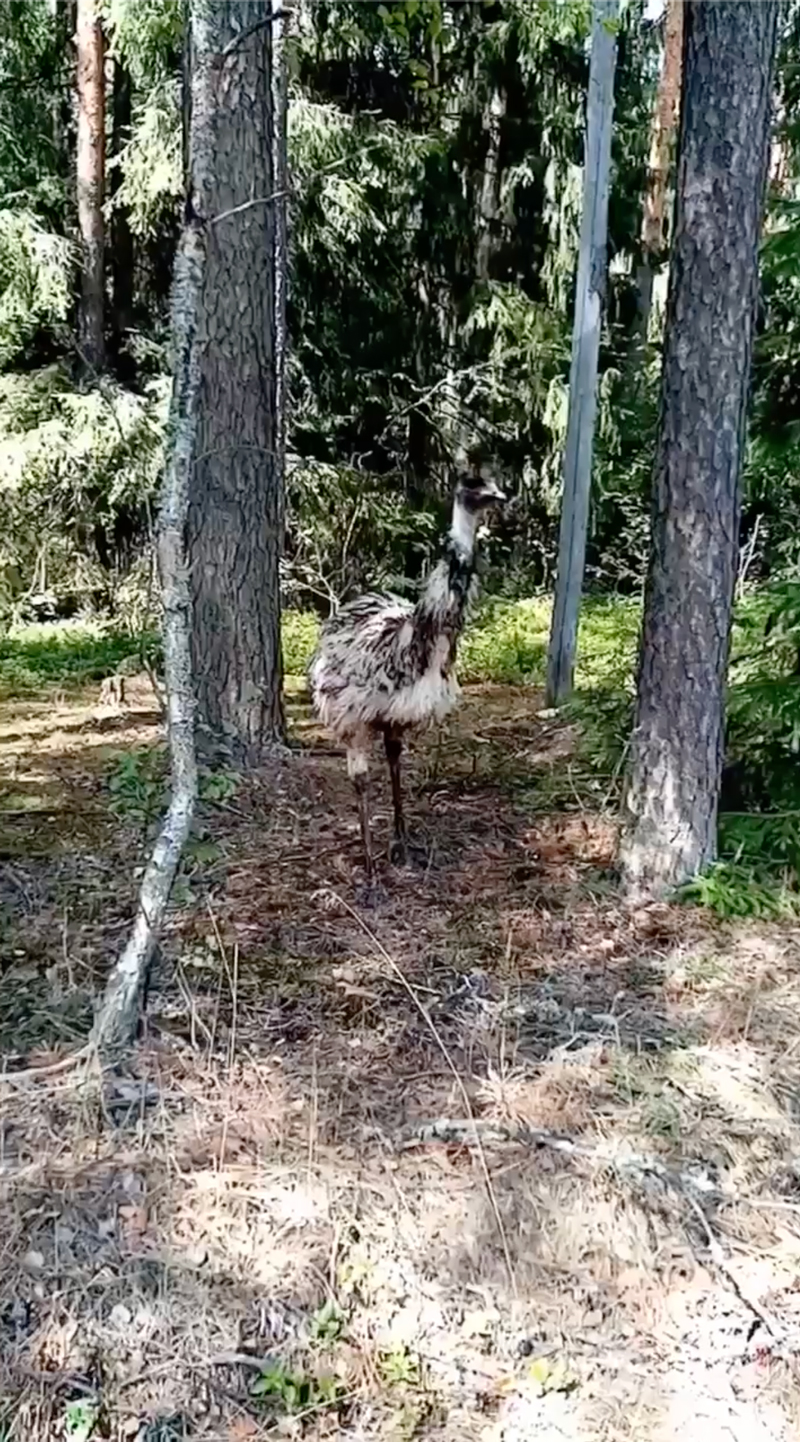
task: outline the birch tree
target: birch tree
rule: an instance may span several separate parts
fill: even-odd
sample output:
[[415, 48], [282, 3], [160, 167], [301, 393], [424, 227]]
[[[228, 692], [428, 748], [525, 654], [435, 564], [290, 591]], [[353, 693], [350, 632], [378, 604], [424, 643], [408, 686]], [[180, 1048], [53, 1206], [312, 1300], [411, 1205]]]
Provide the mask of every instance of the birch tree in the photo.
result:
[[197, 773], [194, 738], [195, 705], [191, 663], [191, 600], [184, 541], [195, 452], [201, 379], [201, 313], [207, 264], [208, 220], [201, 206], [210, 189], [214, 150], [217, 64], [214, 27], [208, 23], [208, 0], [192, 0], [189, 22], [192, 46], [187, 208], [176, 258], [173, 291], [174, 376], [168, 454], [159, 517], [158, 556], [164, 618], [163, 635], [172, 790], [170, 804], [143, 879], [133, 928], [123, 952], [111, 972], [92, 1038], [101, 1051], [112, 1051], [132, 1041], [138, 1021], [140, 999], [155, 944], [184, 847], [190, 831], [197, 792]]
[[758, 253], [769, 146], [769, 127], [778, 13], [778, 0], [696, 0], [687, 6], [675, 226], [668, 300], [660, 427], [655, 465], [651, 553], [646, 591], [636, 713], [626, 794], [621, 859], [623, 877], [631, 896], [662, 895], [715, 860], [718, 799], [723, 757], [725, 684], [738, 549], [741, 474], [758, 286]]

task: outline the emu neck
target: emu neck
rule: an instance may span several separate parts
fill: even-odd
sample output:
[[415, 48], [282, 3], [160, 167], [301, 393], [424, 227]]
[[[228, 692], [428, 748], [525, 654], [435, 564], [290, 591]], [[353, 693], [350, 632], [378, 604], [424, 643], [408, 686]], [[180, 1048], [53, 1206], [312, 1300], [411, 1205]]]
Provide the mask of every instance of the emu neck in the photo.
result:
[[417, 625], [425, 632], [448, 634], [454, 640], [463, 625], [475, 567], [475, 544], [477, 521], [462, 505], [456, 502], [449, 532], [444, 542], [442, 558], [429, 576], [416, 610]]
[[472, 559], [475, 547], [475, 541], [478, 519], [476, 515], [469, 512], [460, 501], [456, 500], [454, 505], [449, 537], [455, 550], [466, 560]]

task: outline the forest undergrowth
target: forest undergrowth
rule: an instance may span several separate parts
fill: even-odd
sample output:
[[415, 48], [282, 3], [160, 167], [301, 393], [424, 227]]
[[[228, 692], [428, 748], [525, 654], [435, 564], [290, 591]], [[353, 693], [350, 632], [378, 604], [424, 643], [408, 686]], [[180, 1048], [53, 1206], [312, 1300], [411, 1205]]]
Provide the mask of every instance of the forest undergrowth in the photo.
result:
[[[223, 770], [203, 775], [201, 808], [152, 980], [141, 1043], [131, 1064], [94, 1076], [73, 1070], [13, 1081], [13, 1070], [56, 1063], [85, 1037], [102, 977], [126, 934], [147, 839], [164, 798], [162, 718], [148, 676], [127, 674], [122, 704], [102, 704], [100, 679], [126, 648], [109, 636], [20, 635], [5, 642], [0, 744], [2, 798], [0, 1048], [7, 1079], [0, 1083], [0, 1437], [19, 1439], [316, 1437], [480, 1439], [708, 1438], [789, 1439], [800, 1425], [796, 1351], [800, 1343], [799, 935], [792, 919], [720, 917], [698, 906], [621, 907], [612, 879], [618, 775], [604, 766], [597, 736], [629, 674], [637, 620], [601, 607], [590, 613], [592, 668], [570, 714], [546, 712], [536, 687], [473, 678], [457, 716], [411, 750], [408, 811], [429, 855], [426, 870], [382, 868], [386, 900], [363, 912], [358, 831], [344, 766], [312, 719], [300, 681], [287, 688], [293, 755], [244, 781]], [[472, 632], [466, 673], [492, 665], [492, 625], [511, 651], [510, 602]], [[540, 603], [516, 605], [517, 652], [535, 672]], [[389, 787], [376, 757], [373, 824], [384, 855], [389, 838]]]

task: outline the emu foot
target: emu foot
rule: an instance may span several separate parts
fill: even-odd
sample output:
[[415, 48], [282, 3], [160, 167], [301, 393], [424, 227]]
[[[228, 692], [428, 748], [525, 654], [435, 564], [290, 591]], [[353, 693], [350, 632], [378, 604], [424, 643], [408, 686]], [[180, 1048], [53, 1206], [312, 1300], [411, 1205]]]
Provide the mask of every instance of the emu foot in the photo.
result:
[[376, 909], [388, 900], [388, 893], [385, 887], [373, 877], [357, 888], [355, 896], [356, 903], [364, 909]]
[[426, 870], [429, 864], [430, 856], [428, 848], [422, 844], [413, 842], [407, 837], [395, 837], [390, 848], [390, 862], [397, 867], [412, 866]]

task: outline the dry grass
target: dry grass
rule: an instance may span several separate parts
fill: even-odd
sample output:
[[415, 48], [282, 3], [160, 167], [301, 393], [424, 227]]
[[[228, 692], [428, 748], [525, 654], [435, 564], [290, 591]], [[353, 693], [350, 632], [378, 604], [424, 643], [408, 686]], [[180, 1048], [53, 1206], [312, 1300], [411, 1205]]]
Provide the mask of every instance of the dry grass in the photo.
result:
[[[7, 1442], [96, 1437], [156, 1442], [185, 1436], [233, 1442], [276, 1435], [373, 1439], [687, 1439], [790, 1439], [800, 1427], [795, 1352], [800, 1326], [799, 937], [786, 927], [715, 927], [699, 914], [666, 907], [624, 913], [604, 875], [613, 851], [613, 826], [603, 814], [547, 811], [551, 782], [569, 795], [572, 736], [519, 689], [474, 687], [451, 729], [416, 749], [410, 810], [431, 851], [428, 871], [386, 872], [387, 901], [367, 916], [357, 908], [358, 834], [343, 765], [326, 751], [300, 699], [291, 708], [300, 754], [203, 815], [217, 854], [195, 869], [172, 912], [136, 1058], [124, 1072], [0, 1086], [0, 1438]], [[110, 814], [107, 780], [116, 755], [158, 740], [158, 716], [142, 683], [121, 715], [98, 709], [91, 697], [3, 707], [0, 737], [4, 814], [0, 886], [0, 1037], [6, 1069], [52, 1058], [84, 1036], [94, 996], [130, 916], [139, 829]], [[389, 833], [384, 778], [376, 782], [375, 831]], [[423, 1125], [437, 1117], [462, 1123], [440, 1141]]]

